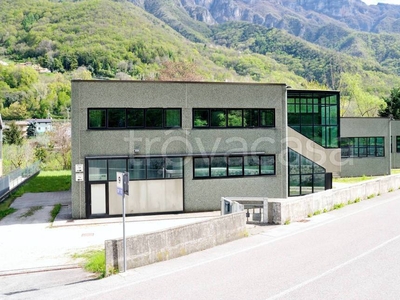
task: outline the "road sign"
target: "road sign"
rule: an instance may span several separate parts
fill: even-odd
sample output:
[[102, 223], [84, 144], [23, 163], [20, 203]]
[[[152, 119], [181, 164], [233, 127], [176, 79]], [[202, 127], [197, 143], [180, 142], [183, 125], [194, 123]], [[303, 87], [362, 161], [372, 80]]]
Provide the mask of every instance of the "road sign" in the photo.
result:
[[123, 177], [124, 173], [120, 172], [117, 172], [116, 174], [117, 182], [117, 194], [122, 196], [124, 195], [123, 184]]

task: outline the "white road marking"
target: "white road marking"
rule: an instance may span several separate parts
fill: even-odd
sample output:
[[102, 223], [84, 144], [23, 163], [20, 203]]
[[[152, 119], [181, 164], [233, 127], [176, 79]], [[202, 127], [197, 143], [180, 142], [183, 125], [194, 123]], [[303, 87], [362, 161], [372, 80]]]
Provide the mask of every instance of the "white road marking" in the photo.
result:
[[388, 240], [385, 242], [359, 255], [343, 263], [336, 266], [336, 267], [332, 268], [325, 272], [321, 273], [321, 274], [294, 286], [288, 289], [284, 290], [284, 291], [269, 298], [266, 299], [269, 300], [277, 299], [288, 294], [305, 286], [317, 280], [338, 270], [341, 268], [346, 266], [361, 258], [362, 258], [374, 252], [399, 239], [400, 235], [397, 236]]
[[[174, 274], [183, 271], [187, 270], [219, 260], [226, 258], [258, 248], [304, 232], [306, 232], [312, 229], [317, 228], [336, 221], [349, 217], [376, 207], [399, 199], [393, 197], [393, 199], [385, 200], [373, 205], [339, 217], [330, 219], [295, 232], [290, 232], [289, 234], [275, 238], [276, 239], [271, 240], [238, 250], [212, 259], [206, 260], [180, 268], [167, 272], [157, 274], [157, 275], [148, 277], [137, 281], [131, 281], [125, 284], [116, 286], [108, 289], [98, 291], [92, 294], [86, 294], [86, 296], [78, 299], [86, 299], [89, 297], [100, 295], [125, 288], [131, 286], [149, 281], [155, 279]], [[389, 243], [399, 238], [400, 235], [360, 255], [364, 256]], [[360, 258], [361, 256], [353, 259], [343, 264], [347, 264], [355, 260]], [[332, 272], [337, 269], [333, 269], [326, 272]], [[129, 277], [127, 273], [122, 276]], [[305, 285], [309, 282], [307, 281], [303, 284]], [[273, 297], [278, 297], [278, 295], [283, 296], [279, 294]], [[325, 275], [320, 275], [321, 277], [327, 275], [323, 273]], [[291, 290], [286, 292], [288, 293], [293, 290], [289, 289]], [[337, 268], [342, 267], [339, 265]], [[315, 278], [315, 280], [319, 278]], [[296, 288], [300, 288], [300, 286]]]

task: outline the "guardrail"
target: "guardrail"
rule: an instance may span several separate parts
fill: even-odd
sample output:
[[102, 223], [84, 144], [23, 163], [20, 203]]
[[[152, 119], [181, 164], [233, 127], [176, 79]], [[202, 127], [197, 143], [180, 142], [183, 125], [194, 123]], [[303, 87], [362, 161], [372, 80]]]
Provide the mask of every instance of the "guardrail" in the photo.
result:
[[11, 192], [32, 176], [40, 172], [40, 162], [35, 162], [35, 163], [23, 169], [19, 168], [0, 178], [0, 202], [2, 202], [9, 194]]

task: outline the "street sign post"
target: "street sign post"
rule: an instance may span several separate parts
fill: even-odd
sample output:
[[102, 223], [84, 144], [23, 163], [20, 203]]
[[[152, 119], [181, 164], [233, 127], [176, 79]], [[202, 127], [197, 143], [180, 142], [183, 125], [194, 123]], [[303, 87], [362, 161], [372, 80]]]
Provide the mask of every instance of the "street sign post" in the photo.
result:
[[126, 272], [127, 267], [126, 256], [126, 244], [125, 223], [125, 195], [129, 195], [129, 173], [127, 172], [121, 173], [123, 172], [118, 172], [116, 173], [117, 183], [117, 194], [122, 196], [122, 204], [123, 212], [122, 210], [123, 220], [123, 249], [124, 263], [124, 267], [123, 272]]

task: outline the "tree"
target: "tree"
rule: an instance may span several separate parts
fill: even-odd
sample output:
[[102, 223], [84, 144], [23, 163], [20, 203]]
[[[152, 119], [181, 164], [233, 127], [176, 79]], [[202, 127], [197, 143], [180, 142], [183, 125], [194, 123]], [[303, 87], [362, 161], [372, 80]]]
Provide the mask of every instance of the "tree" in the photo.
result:
[[385, 101], [386, 107], [382, 104], [381, 108], [378, 113], [380, 117], [388, 117], [391, 115], [394, 119], [399, 120], [400, 118], [400, 87], [397, 88], [393, 88], [390, 92], [390, 96], [382, 99]]
[[12, 145], [16, 145], [21, 146], [23, 143], [24, 138], [21, 130], [15, 122], [16, 121], [14, 121], [10, 123], [9, 128], [4, 131], [4, 142], [7, 144]]
[[52, 150], [56, 154], [55, 158], [59, 161], [62, 166], [63, 170], [70, 169], [71, 165], [71, 130], [69, 124], [58, 124], [53, 126], [53, 130], [49, 132], [50, 138], [50, 143], [54, 146]]
[[200, 81], [204, 79], [201, 76], [195, 73], [196, 67], [193, 63], [179, 62], [175, 62], [167, 61], [162, 64], [163, 68], [159, 73], [158, 79], [162, 81]]
[[30, 137], [35, 137], [36, 135], [36, 124], [35, 122], [31, 122], [28, 124], [27, 131], [27, 137], [32, 138]]

